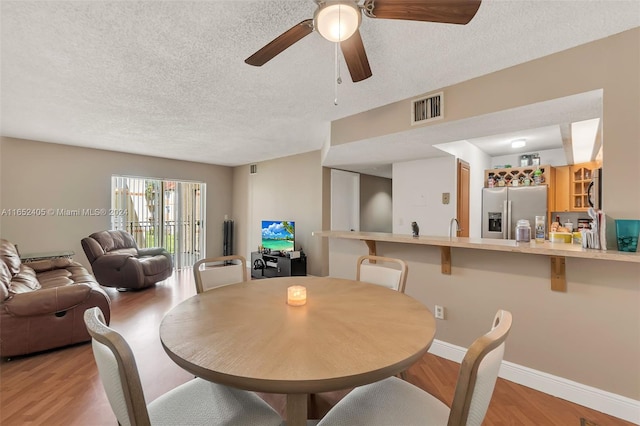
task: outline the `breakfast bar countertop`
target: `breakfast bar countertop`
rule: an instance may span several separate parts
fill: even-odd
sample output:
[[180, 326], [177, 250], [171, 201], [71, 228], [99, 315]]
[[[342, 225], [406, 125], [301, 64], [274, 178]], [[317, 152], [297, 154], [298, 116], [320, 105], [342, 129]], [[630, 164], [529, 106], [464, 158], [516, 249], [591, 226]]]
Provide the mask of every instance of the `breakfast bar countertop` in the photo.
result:
[[436, 246], [520, 253], [551, 256], [592, 259], [640, 263], [640, 253], [635, 252], [623, 252], [615, 250], [605, 250], [585, 249], [576, 244], [545, 242], [540, 244], [533, 241], [526, 243], [517, 243], [513, 240], [507, 240], [459, 237], [423, 236], [414, 237], [409, 234], [398, 234], [374, 232], [332, 231], [315, 231], [312, 235], [321, 237], [362, 240], [366, 242], [370, 249], [375, 246], [375, 242], [386, 242]]

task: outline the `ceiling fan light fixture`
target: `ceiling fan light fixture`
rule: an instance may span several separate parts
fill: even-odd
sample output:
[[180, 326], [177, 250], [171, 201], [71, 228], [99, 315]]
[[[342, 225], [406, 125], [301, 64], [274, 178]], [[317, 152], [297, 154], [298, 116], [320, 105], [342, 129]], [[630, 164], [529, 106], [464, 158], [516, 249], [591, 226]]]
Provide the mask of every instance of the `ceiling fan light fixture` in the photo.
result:
[[340, 42], [349, 38], [358, 30], [361, 20], [361, 13], [359, 8], [355, 2], [339, 2], [327, 2], [320, 5], [316, 11], [314, 16], [315, 26], [319, 33], [326, 39], [332, 42]]

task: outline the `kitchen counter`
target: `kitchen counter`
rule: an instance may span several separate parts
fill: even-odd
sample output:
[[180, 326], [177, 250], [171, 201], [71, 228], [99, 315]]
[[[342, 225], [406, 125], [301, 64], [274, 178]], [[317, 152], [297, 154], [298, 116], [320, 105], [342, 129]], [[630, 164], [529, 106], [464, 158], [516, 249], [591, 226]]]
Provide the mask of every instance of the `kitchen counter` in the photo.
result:
[[640, 263], [640, 253], [623, 252], [612, 250], [603, 251], [583, 248], [579, 245], [575, 244], [544, 242], [517, 243], [513, 240], [505, 240], [474, 238], [425, 236], [413, 237], [407, 234], [399, 234], [367, 232], [331, 231], [316, 231], [311, 234], [320, 237], [362, 240], [368, 245], [370, 255], [377, 255], [376, 242], [385, 242], [437, 246], [441, 248], [441, 273], [446, 274], [451, 274], [451, 248], [459, 248], [496, 251], [548, 256], [550, 260], [551, 272], [551, 289], [555, 291], [566, 291], [565, 258], [582, 258], [599, 260]]
[[640, 253], [623, 252], [612, 250], [605, 251], [590, 249], [584, 249], [579, 245], [573, 244], [545, 242], [538, 245], [535, 241], [528, 243], [517, 243], [513, 240], [505, 240], [474, 238], [426, 236], [413, 237], [407, 234], [398, 234], [366, 232], [332, 231], [318, 231], [311, 234], [320, 237], [351, 239], [374, 242], [378, 241], [447, 247], [469, 248], [474, 249], [522, 253], [542, 255], [571, 257], [640, 263]]

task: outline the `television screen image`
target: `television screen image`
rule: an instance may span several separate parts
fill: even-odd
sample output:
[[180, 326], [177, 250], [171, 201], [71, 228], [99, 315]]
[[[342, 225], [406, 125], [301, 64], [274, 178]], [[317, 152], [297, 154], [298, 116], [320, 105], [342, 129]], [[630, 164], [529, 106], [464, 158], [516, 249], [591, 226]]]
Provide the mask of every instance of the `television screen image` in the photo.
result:
[[262, 221], [262, 228], [261, 232], [262, 236], [262, 243], [263, 249], [268, 249], [272, 251], [279, 251], [283, 252], [288, 251], [293, 251], [295, 242], [295, 223], [292, 221]]

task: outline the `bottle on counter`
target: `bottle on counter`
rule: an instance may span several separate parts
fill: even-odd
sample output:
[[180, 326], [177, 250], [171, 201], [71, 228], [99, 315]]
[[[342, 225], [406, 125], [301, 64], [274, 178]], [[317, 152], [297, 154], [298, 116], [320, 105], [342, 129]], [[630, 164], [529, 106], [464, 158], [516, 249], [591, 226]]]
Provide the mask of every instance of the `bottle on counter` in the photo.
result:
[[539, 167], [534, 171], [534, 184], [536, 185], [540, 185], [542, 182], [542, 172]]
[[515, 230], [516, 242], [530, 242], [531, 233], [531, 229], [529, 220], [523, 219], [519, 219], [517, 223]]
[[535, 216], [535, 239], [536, 243], [543, 243], [545, 240], [545, 217], [543, 216]]
[[564, 227], [567, 228], [568, 232], [573, 232], [574, 226], [571, 220], [569, 219], [564, 223]]

